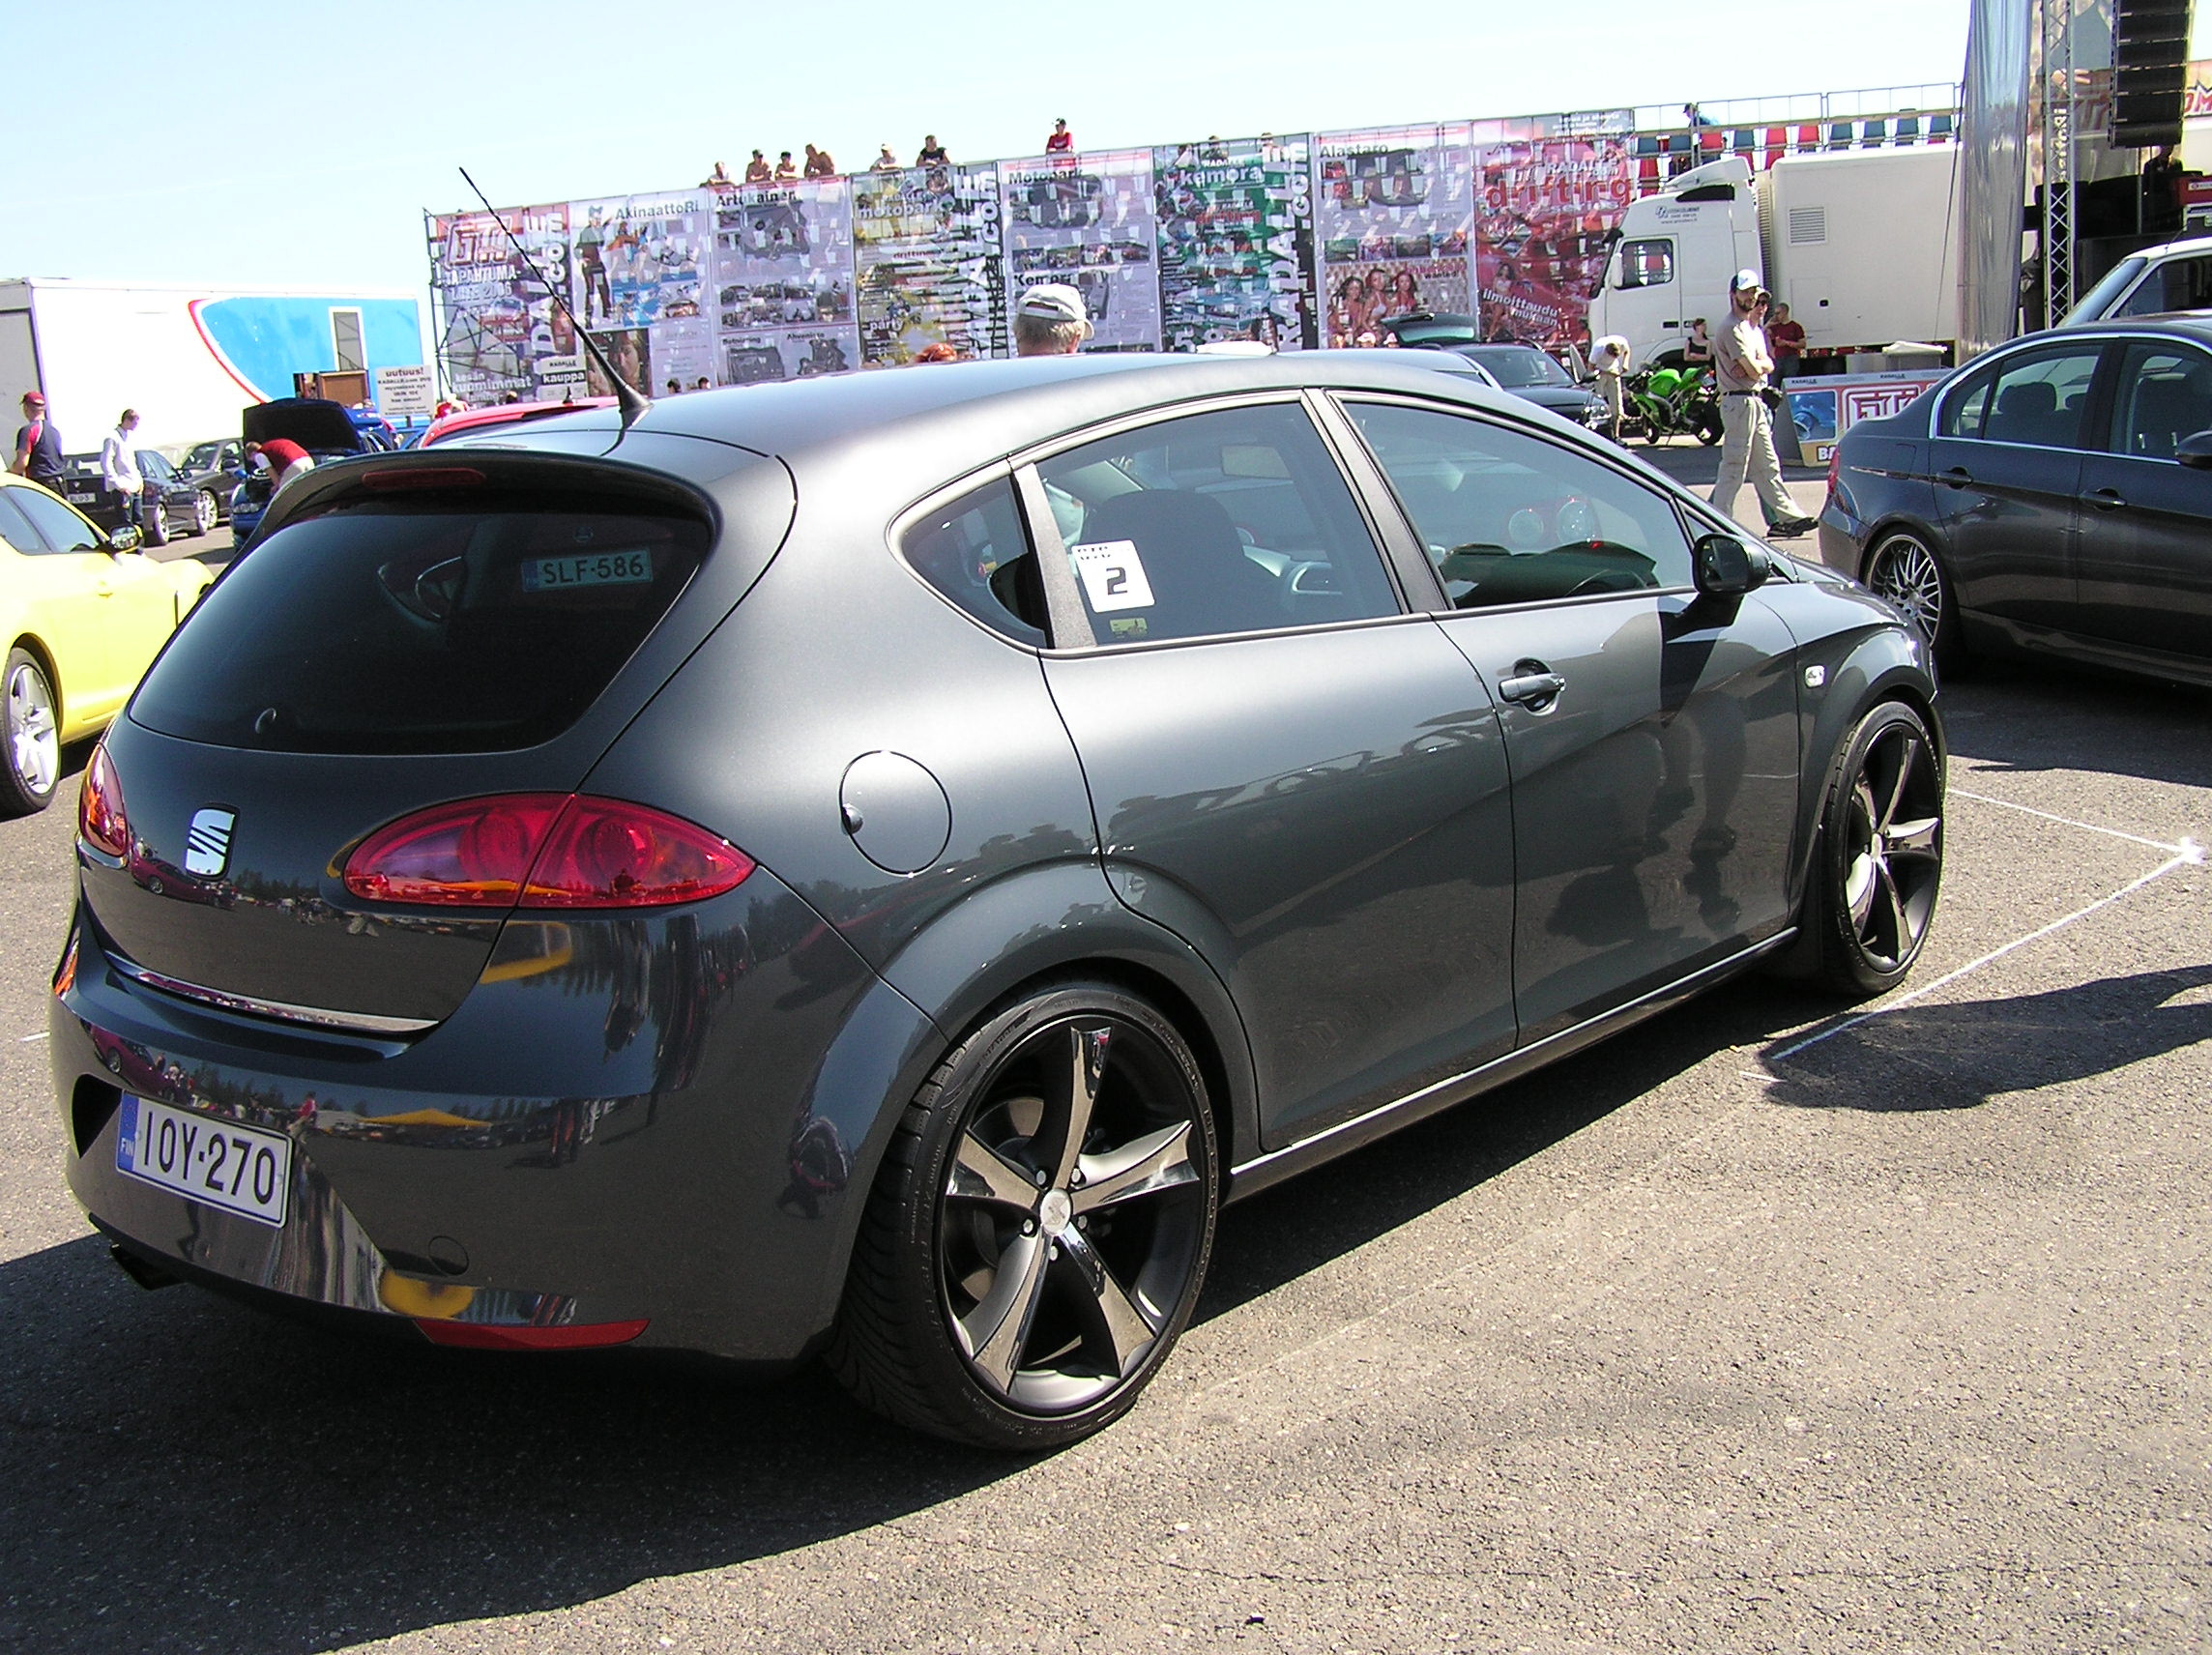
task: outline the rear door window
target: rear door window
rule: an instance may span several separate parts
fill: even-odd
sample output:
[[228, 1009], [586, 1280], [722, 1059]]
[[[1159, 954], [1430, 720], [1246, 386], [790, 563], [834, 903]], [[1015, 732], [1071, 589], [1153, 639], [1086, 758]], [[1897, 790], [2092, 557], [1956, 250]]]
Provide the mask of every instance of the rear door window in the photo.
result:
[[1098, 643], [1144, 642], [1253, 632], [1393, 615], [1400, 609], [1379, 550], [1335, 462], [1300, 404], [1283, 402], [1208, 412], [1148, 424], [1056, 454], [1037, 466]]
[[228, 746], [316, 753], [432, 753], [515, 750], [564, 732], [602, 692], [690, 581], [707, 554], [709, 528], [690, 516], [589, 499], [470, 493], [463, 505], [418, 499], [350, 505], [286, 526], [259, 545], [210, 593], [139, 689], [131, 715], [166, 735]]

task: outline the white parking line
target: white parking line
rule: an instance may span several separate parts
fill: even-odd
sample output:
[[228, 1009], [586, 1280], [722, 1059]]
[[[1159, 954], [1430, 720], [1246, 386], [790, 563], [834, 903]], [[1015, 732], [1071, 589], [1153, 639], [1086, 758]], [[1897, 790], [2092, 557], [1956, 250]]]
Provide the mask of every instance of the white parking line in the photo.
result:
[[1969, 798], [2037, 817], [2050, 822], [2113, 837], [2176, 855], [2182, 854], [2193, 847], [2193, 841], [2186, 838], [2178, 844], [2164, 842], [2113, 828], [2060, 816], [2012, 801], [1952, 786], [1945, 790], [1949, 796]]
[[1853, 1015], [1798, 1040], [1767, 1056], [1768, 1064], [1782, 1061], [1808, 1048], [1918, 1000], [1991, 964], [2020, 948], [2051, 935], [2112, 904], [2182, 867], [2202, 865], [2206, 852], [2186, 837], [2168, 861], [2094, 902], [1993, 950], [1964, 966], [1867, 1012]]
[[48, 1039], [48, 1034], [44, 1031], [19, 1037], [17, 1043], [29, 1043]]

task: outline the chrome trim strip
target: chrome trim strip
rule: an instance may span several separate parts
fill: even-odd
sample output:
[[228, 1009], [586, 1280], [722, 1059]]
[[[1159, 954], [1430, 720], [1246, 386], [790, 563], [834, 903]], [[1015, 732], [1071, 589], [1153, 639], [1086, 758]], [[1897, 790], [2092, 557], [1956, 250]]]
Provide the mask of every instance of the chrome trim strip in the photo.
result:
[[436, 1026], [437, 1020], [401, 1018], [322, 1009], [235, 995], [168, 977], [109, 954], [109, 963], [121, 973], [144, 986], [232, 1012], [305, 1024], [319, 1028], [367, 1034], [397, 1035], [417, 1033]]
[[1412, 1106], [1499, 1068], [1525, 1064], [1551, 1046], [1571, 1039], [1588, 1037], [1592, 1031], [1649, 1006], [1652, 1002], [1680, 998], [1703, 979], [1715, 977], [1785, 945], [1795, 939], [1798, 929], [1794, 925], [1772, 937], [1602, 1014], [1550, 1035], [1529, 1046], [1511, 1051], [1465, 1072], [1432, 1084], [1353, 1118], [1231, 1168], [1229, 1176], [1234, 1179]]

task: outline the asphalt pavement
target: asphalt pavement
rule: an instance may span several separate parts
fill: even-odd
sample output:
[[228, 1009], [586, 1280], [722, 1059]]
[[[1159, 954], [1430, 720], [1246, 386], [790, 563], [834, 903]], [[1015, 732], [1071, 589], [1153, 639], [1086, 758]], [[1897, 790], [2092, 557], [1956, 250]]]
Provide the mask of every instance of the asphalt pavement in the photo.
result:
[[179, 1289], [143, 1292], [116, 1271], [67, 1193], [44, 1048], [46, 985], [69, 913], [73, 772], [53, 810], [0, 834], [0, 1648], [47, 1651], [884, 1650], [2184, 1651], [2212, 1649], [2212, 1426], [2208, 1426], [2212, 1015], [2206, 872], [2192, 846], [2212, 841], [2212, 696], [2046, 671], [1990, 670], [1949, 687], [1948, 879], [1927, 954], [1906, 991], [1853, 1009], [1766, 979], [1742, 979], [1571, 1060], [1227, 1211], [1201, 1314], [1149, 1398], [1108, 1434], [1031, 1462], [960, 1451], [876, 1423], [815, 1374], [754, 1389], [713, 1368], [595, 1356], [508, 1357], [350, 1340]]

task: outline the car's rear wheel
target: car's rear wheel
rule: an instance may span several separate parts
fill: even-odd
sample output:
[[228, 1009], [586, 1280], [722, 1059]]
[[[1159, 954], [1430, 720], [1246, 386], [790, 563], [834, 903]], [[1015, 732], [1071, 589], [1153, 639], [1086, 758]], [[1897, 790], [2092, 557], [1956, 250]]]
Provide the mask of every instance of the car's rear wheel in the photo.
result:
[[1939, 752], [1919, 713], [1901, 702], [1884, 702], [1871, 711], [1854, 731], [1834, 774], [1824, 811], [1820, 852], [1814, 893], [1820, 973], [1833, 989], [1854, 997], [1876, 996], [1901, 984], [1922, 950], [1937, 901], [1941, 880], [1944, 780]]
[[150, 486], [141, 497], [146, 503], [142, 511], [143, 542], [148, 547], [164, 547], [171, 538], [168, 520], [168, 509], [165, 502], [158, 497], [146, 499], [154, 493]]
[[218, 519], [218, 505], [214, 492], [203, 489], [195, 492], [193, 505], [194, 536], [205, 536], [215, 528]]
[[1866, 586], [1901, 611], [1923, 635], [1941, 668], [1955, 668], [1963, 655], [1953, 592], [1935, 548], [1919, 534], [1902, 530], [1882, 537], [1873, 548], [1866, 566]]
[[24, 649], [12, 649], [6, 662], [4, 718], [6, 788], [0, 791], [0, 811], [16, 816], [44, 810], [52, 800], [58, 786], [60, 768], [59, 719], [54, 693], [40, 662]]
[[886, 1154], [859, 1233], [829, 1364], [859, 1401], [901, 1423], [952, 1439], [999, 1449], [1044, 1450], [1077, 1441], [1127, 1411], [1186, 1323], [1205, 1278], [1218, 1204], [1215, 1139], [1204, 1080], [1186, 1042], [1154, 1007], [1109, 983], [1070, 982], [1045, 986], [992, 1015], [942, 1062], [909, 1107]]

